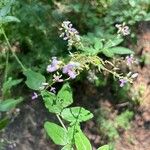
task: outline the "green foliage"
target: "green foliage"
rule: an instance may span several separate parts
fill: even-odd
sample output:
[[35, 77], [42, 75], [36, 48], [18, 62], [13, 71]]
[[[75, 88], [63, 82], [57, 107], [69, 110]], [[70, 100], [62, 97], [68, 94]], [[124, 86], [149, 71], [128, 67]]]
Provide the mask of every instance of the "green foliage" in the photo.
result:
[[45, 90], [41, 92], [45, 105], [48, 110], [53, 113], [60, 113], [63, 109], [64, 108], [72, 104], [73, 101], [72, 96], [72, 91], [68, 83], [67, 83], [65, 84], [64, 84], [60, 91], [59, 91], [57, 95], [56, 95], [53, 93], [46, 91]]
[[47, 82], [46, 81], [45, 77], [41, 74], [37, 72], [33, 71], [29, 69], [27, 70], [26, 70], [23, 72], [27, 79], [25, 83], [26, 83], [27, 86], [31, 89], [36, 90], [40, 90], [43, 86], [42, 82], [43, 83]]
[[100, 147], [96, 150], [111, 150], [109, 145], [104, 145]]
[[62, 110], [61, 115], [63, 119], [68, 121], [72, 123], [76, 123], [74, 122], [78, 123], [89, 120], [90, 119], [93, 117], [93, 114], [89, 111], [81, 107], [70, 107], [72, 108], [67, 108], [63, 109], [63, 112]]
[[5, 128], [8, 124], [9, 123], [9, 119], [6, 117], [2, 119], [0, 119], [0, 131]]
[[49, 136], [53, 141], [55, 144], [60, 145], [66, 145], [68, 142], [67, 131], [66, 133], [65, 129], [58, 125], [54, 123], [50, 122], [45, 122], [44, 127], [46, 131]]
[[22, 98], [18, 98], [20, 99], [15, 99], [17, 100], [13, 99], [1, 100], [0, 103], [0, 112], [6, 112], [11, 110], [15, 108], [16, 106], [17, 105], [22, 102]]
[[113, 141], [113, 140], [118, 138], [119, 136], [118, 128], [119, 130], [120, 128], [124, 130], [126, 130], [130, 128], [130, 121], [132, 118], [134, 114], [132, 111], [127, 110], [125, 111], [120, 114], [116, 116], [111, 121], [110, 119], [108, 120], [106, 116], [110, 114], [106, 114], [109, 112], [104, 112], [98, 119], [98, 121], [100, 125], [100, 131], [107, 136], [108, 136], [109, 140], [109, 141]]
[[7, 78], [9, 79], [5, 82], [4, 83], [2, 88], [2, 92], [4, 97], [7, 96], [7, 98], [10, 93], [10, 90], [15, 86], [22, 82], [22, 79], [19, 79], [13, 80], [11, 76], [10, 78]]
[[76, 133], [74, 136], [75, 140], [75, 143], [77, 150], [92, 150], [92, 147], [89, 141], [86, 136], [85, 136], [81, 130], [80, 130], [77, 132]]

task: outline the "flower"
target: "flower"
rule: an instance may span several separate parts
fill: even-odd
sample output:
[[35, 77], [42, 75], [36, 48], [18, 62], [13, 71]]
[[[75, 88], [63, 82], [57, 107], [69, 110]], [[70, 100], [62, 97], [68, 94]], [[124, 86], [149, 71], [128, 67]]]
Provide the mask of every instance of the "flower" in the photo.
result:
[[63, 71], [61, 71], [65, 74], [68, 74], [71, 79], [77, 78], [76, 77], [77, 75], [75, 71], [76, 67], [80, 66], [79, 65], [79, 63], [74, 62], [70, 62], [70, 63], [66, 65], [63, 67]]
[[50, 92], [56, 93], [56, 88], [55, 87], [51, 87]]
[[53, 81], [56, 82], [63, 82], [63, 79], [61, 79], [62, 75], [56, 74], [58, 75], [54, 74], [53, 77]]
[[52, 61], [50, 65], [47, 66], [47, 72], [51, 72], [50, 73], [55, 71], [59, 69], [59, 64], [60, 66], [61, 61], [58, 61], [56, 57], [52, 57]]
[[123, 87], [127, 82], [128, 81], [124, 79], [120, 79], [119, 81], [120, 83], [120, 87]]
[[34, 92], [31, 98], [32, 98], [33, 101], [35, 99], [38, 98], [38, 94], [35, 92]]
[[76, 29], [71, 26], [73, 26], [71, 22], [69, 21], [63, 21], [63, 22], [60, 29], [59, 30], [63, 32], [60, 34], [60, 37], [62, 37], [64, 41], [68, 40], [68, 49], [70, 50], [71, 49], [73, 45], [79, 45], [80, 43], [80, 38], [79, 33]]
[[116, 25], [115, 24], [116, 28], [118, 28], [118, 32], [116, 33], [121, 34], [124, 36], [131, 34], [130, 33], [129, 27], [125, 25], [125, 23], [121, 24], [117, 24]]
[[129, 66], [134, 63], [133, 56], [134, 55], [131, 55], [126, 57], [126, 62], [128, 66]]

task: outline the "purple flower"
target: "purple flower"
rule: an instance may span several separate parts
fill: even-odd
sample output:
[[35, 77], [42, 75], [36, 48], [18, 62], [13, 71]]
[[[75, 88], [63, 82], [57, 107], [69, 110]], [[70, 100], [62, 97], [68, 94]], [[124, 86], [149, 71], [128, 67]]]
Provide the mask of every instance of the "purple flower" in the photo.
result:
[[61, 71], [65, 74], [68, 74], [71, 79], [77, 78], [76, 77], [77, 75], [75, 71], [75, 68], [79, 66], [79, 63], [71, 62], [63, 67], [63, 71]]
[[31, 98], [32, 98], [33, 101], [35, 99], [38, 98], [38, 94], [35, 92], [34, 92]]
[[127, 56], [126, 59], [127, 65], [129, 66], [134, 62], [132, 54], [131, 56]]
[[55, 71], [59, 68], [59, 64], [62, 62], [58, 61], [56, 57], [52, 57], [52, 61], [50, 65], [47, 66], [47, 72], [51, 72], [50, 73]]
[[55, 87], [51, 87], [50, 92], [56, 93], [56, 88]]
[[128, 81], [124, 79], [120, 79], [119, 81], [120, 83], [120, 87], [123, 87], [127, 82]]
[[68, 74], [71, 79], [75, 79], [77, 75], [75, 71], [73, 71], [69, 70], [68, 73]]

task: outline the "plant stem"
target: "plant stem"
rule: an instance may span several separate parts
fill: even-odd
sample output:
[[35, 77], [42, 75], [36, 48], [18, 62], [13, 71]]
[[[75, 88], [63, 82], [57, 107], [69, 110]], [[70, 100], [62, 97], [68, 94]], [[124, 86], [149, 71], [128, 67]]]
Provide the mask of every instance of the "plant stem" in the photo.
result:
[[6, 60], [5, 69], [4, 78], [4, 82], [6, 82], [8, 74], [8, 68], [9, 56], [9, 51], [6, 51]]
[[57, 113], [56, 115], [63, 128], [67, 131], [67, 129], [61, 119], [59, 115]]
[[26, 69], [22, 63], [19, 59], [18, 57], [13, 50], [7, 37], [3, 28], [1, 27], [2, 34], [3, 34], [7, 44], [9, 48], [12, 53], [12, 54], [15, 58], [16, 60], [19, 64], [23, 70], [27, 70]]

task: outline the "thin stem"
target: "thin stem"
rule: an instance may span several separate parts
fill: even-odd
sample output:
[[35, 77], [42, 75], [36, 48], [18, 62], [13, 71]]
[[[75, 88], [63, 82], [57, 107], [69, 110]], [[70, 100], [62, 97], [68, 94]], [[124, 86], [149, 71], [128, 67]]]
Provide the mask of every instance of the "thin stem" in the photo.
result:
[[19, 64], [23, 70], [27, 70], [26, 69], [22, 63], [19, 59], [18, 57], [13, 50], [7, 37], [3, 28], [1, 26], [1, 30], [3, 34], [7, 44], [9, 48], [16, 60]]
[[63, 128], [67, 131], [67, 129], [61, 119], [59, 115], [57, 113], [56, 115]]
[[9, 56], [9, 51], [6, 51], [6, 61], [5, 68], [4, 79], [4, 83], [7, 79], [8, 73], [8, 68]]

